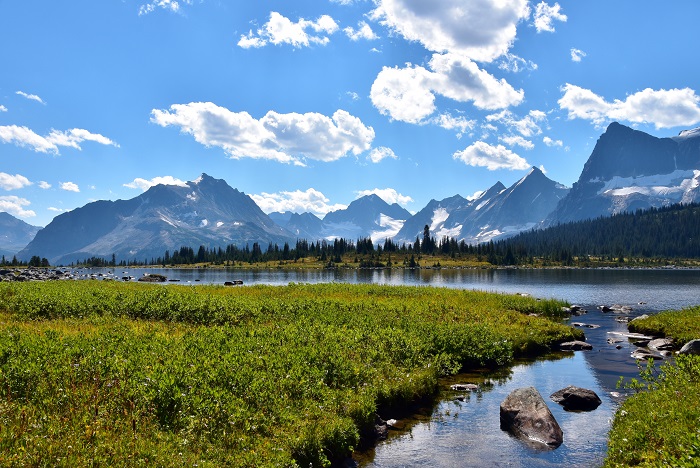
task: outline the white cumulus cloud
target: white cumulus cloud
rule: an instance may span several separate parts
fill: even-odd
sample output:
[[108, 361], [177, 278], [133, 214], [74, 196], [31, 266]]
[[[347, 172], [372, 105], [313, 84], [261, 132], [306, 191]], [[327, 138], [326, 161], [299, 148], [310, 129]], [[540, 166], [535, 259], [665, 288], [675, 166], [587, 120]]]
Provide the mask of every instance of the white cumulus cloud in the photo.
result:
[[243, 49], [264, 47], [269, 44], [277, 45], [288, 44], [295, 48], [307, 47], [312, 44], [326, 45], [329, 41], [328, 35], [332, 35], [339, 30], [339, 26], [331, 16], [323, 15], [315, 21], [309, 21], [302, 18], [295, 22], [277, 12], [272, 11], [270, 15], [269, 21], [255, 31], [250, 30], [247, 35], [242, 35], [237, 45]]
[[430, 70], [420, 66], [407, 65], [403, 68], [384, 67], [375, 80], [371, 88], [370, 97], [374, 106], [383, 114], [400, 121], [419, 124], [435, 112], [435, 100], [437, 94], [459, 102], [472, 102], [474, 106], [480, 109], [500, 109], [521, 103], [524, 97], [523, 90], [516, 90], [503, 79], [498, 79], [481, 69], [472, 61], [463, 57], [451, 54], [434, 54], [429, 63]]
[[367, 23], [361, 20], [358, 25], [357, 30], [351, 27], [347, 27], [342, 30], [352, 41], [367, 40], [373, 40], [378, 39], [378, 37]]
[[20, 189], [24, 187], [33, 184], [27, 178], [19, 174], [12, 175], [0, 171], [0, 187], [6, 191]]
[[618, 120], [639, 123], [653, 124], [657, 129], [694, 125], [700, 122], [700, 97], [690, 88], [663, 90], [653, 90], [649, 88], [629, 95], [623, 100], [616, 99], [612, 102], [608, 102], [602, 97], [590, 90], [573, 85], [567, 83], [562, 89], [563, 95], [558, 102], [561, 109], [567, 111], [569, 119], [579, 118], [589, 120], [598, 125], [610, 120]]
[[392, 149], [387, 147], [378, 147], [372, 149], [367, 157], [374, 163], [378, 163], [384, 159], [389, 158], [393, 159], [397, 159], [396, 155]]
[[8, 110], [4, 105], [0, 105], [0, 112], [7, 112]]
[[376, 188], [371, 190], [362, 190], [356, 192], [357, 198], [373, 194], [376, 195], [389, 204], [393, 204], [396, 203], [400, 205], [406, 205], [414, 200], [409, 196], [403, 195], [398, 192], [392, 188], [388, 188], [382, 189]]
[[463, 116], [454, 116], [448, 113], [443, 113], [430, 119], [430, 123], [432, 123], [447, 130], [455, 130], [459, 139], [469, 130], [472, 130], [476, 124], [476, 120], [469, 120]]
[[321, 192], [312, 188], [310, 188], [305, 191], [298, 190], [294, 191], [284, 191], [276, 193], [264, 193], [249, 195], [265, 213], [292, 211], [298, 213], [309, 212], [322, 217], [328, 212], [347, 208], [347, 205], [337, 204], [329, 204], [329, 199]]
[[481, 62], [489, 62], [506, 53], [516, 38], [516, 25], [530, 16], [530, 11], [527, 0], [434, 0], [430, 2], [411, 0], [375, 0], [376, 8], [370, 15], [372, 19], [377, 20], [409, 41], [419, 42], [427, 49], [434, 52], [451, 52]]
[[38, 102], [42, 104], [46, 104], [45, 103], [42, 99], [42, 98], [35, 94], [29, 94], [25, 92], [21, 91], [16, 91], [16, 93], [15, 94], [23, 97], [29, 100], [32, 100]]
[[563, 141], [561, 140], [554, 140], [548, 136], [544, 136], [542, 141], [546, 146], [553, 147], [562, 147], [563, 145]]
[[166, 185], [172, 185], [184, 187], [187, 187], [187, 183], [183, 181], [172, 176], [159, 176], [153, 178], [149, 180], [141, 178], [135, 178], [132, 182], [123, 184], [123, 186], [128, 188], [139, 189], [145, 192], [147, 190], [151, 187], [161, 184]]
[[524, 137], [531, 137], [542, 132], [541, 126], [546, 120], [546, 114], [538, 110], [531, 110], [526, 116], [521, 118], [517, 116], [512, 112], [507, 109], [496, 114], [491, 114], [486, 117], [486, 121], [499, 123], [505, 125], [508, 129], [516, 131]]
[[139, 7], [139, 16], [145, 15], [150, 13], [154, 11], [158, 8], [164, 9], [164, 10], [176, 13], [180, 11], [181, 4], [192, 5], [192, 0], [154, 0], [149, 3], [144, 4]]
[[500, 136], [498, 140], [502, 141], [511, 147], [515, 146], [519, 146], [527, 150], [531, 150], [534, 149], [534, 144], [529, 140], [519, 135], [508, 135], [506, 136]]
[[48, 136], [43, 136], [39, 135], [32, 130], [24, 126], [8, 125], [10, 126], [0, 126], [0, 142], [7, 143], [13, 143], [18, 146], [23, 147], [28, 147], [36, 152], [59, 154], [59, 146], [72, 147], [81, 151], [81, 143], [85, 141], [90, 141], [105, 145], [109, 145], [117, 147], [120, 146], [110, 139], [99, 134], [95, 134], [83, 129], [72, 129], [65, 131], [51, 130]]
[[498, 68], [505, 71], [516, 73], [523, 71], [530, 71], [538, 69], [538, 65], [532, 61], [524, 59], [514, 54], [506, 53], [500, 60], [498, 64]]
[[31, 204], [29, 200], [15, 196], [0, 196], [0, 212], [6, 212], [14, 216], [21, 218], [27, 218], [36, 216], [35, 211], [24, 209]]
[[583, 51], [579, 49], [573, 48], [572, 47], [570, 51], [571, 55], [571, 60], [574, 62], [581, 62], [583, 58], [587, 56], [587, 54]]
[[533, 23], [538, 33], [543, 32], [555, 32], [554, 21], [559, 21], [566, 22], [568, 18], [565, 14], [561, 13], [561, 6], [557, 3], [551, 6], [543, 1], [536, 6], [534, 16]]
[[38, 184], [39, 188], [46, 190], [52, 187], [52, 185], [45, 181], [40, 181]]
[[174, 104], [167, 110], [153, 109], [151, 121], [163, 127], [176, 126], [184, 133], [192, 135], [196, 141], [206, 146], [220, 147], [233, 159], [246, 158], [267, 159], [304, 166], [304, 160], [333, 161], [352, 154], [356, 156], [370, 149], [375, 133], [372, 127], [365, 126], [360, 119], [343, 110], [338, 110], [330, 117], [317, 113], [294, 113], [282, 114], [270, 111], [260, 119], [256, 119], [246, 112], [234, 112], [211, 103]]
[[482, 141], [477, 141], [464, 150], [454, 153], [453, 159], [461, 161], [470, 166], [479, 167], [485, 167], [489, 170], [505, 169], [516, 170], [523, 170], [527, 169], [531, 166], [526, 160], [510, 150], [501, 145], [494, 146]]
[[76, 184], [72, 182], [61, 182], [59, 185], [62, 190], [74, 192], [80, 192], [79, 186]]

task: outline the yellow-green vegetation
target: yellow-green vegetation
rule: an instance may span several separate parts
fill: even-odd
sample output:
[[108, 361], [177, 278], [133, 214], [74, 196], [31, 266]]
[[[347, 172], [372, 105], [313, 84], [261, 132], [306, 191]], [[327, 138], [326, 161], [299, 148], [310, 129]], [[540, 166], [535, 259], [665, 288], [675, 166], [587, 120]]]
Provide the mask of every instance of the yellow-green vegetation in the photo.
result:
[[[0, 466], [209, 466], [326, 466], [330, 460], [348, 455], [371, 430], [377, 411], [434, 395], [438, 377], [466, 369], [505, 365], [515, 356], [549, 349], [554, 343], [581, 337], [581, 332], [556, 322], [562, 302], [449, 289], [336, 284], [243, 287], [239, 288], [87, 282], [0, 283]], [[553, 318], [531, 316], [532, 312]]]
[[629, 323], [629, 327], [630, 331], [647, 334], [659, 335], [665, 337], [672, 337], [678, 344], [683, 344], [694, 339], [700, 339], [700, 306], [696, 306], [678, 311], [666, 311], [651, 316], [647, 318], [635, 320]]
[[[655, 369], [652, 361], [641, 371], [641, 380], [634, 380], [627, 385], [640, 391], [625, 401], [615, 416], [610, 434], [606, 466], [610, 467], [625, 466], [641, 466], [656, 467], [667, 466], [680, 467], [700, 465], [700, 367], [700, 356], [678, 355], [673, 362], [668, 362]], [[630, 329], [639, 332], [672, 337], [680, 344], [700, 337], [700, 306], [679, 311], [668, 311], [630, 323]]]

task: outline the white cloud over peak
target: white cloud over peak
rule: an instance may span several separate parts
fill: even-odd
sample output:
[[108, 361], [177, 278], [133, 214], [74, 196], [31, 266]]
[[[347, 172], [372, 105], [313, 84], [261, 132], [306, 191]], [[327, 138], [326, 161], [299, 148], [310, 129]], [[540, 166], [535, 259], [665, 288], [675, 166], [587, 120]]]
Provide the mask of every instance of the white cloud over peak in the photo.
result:
[[59, 185], [62, 190], [74, 192], [78, 193], [80, 190], [78, 185], [72, 182], [61, 182]]
[[514, 146], [519, 146], [527, 150], [531, 150], [534, 149], [534, 144], [530, 141], [519, 135], [508, 135], [499, 137], [499, 140], [504, 142], [509, 146], [513, 147]]
[[23, 147], [28, 147], [37, 152], [59, 154], [59, 146], [71, 147], [80, 150], [82, 149], [80, 144], [85, 141], [91, 141], [105, 145], [109, 145], [119, 147], [119, 145], [110, 139], [99, 134], [95, 134], [83, 129], [72, 129], [65, 131], [51, 130], [48, 136], [40, 136], [30, 129], [23, 126], [9, 125], [11, 126], [0, 126], [0, 142], [7, 143], [13, 143], [18, 146]]
[[397, 156], [391, 148], [385, 147], [380, 147], [374, 148], [369, 152], [368, 158], [374, 163], [378, 163], [384, 159], [389, 158], [393, 159], [397, 159]]
[[649, 88], [627, 96], [624, 101], [616, 99], [612, 102], [608, 102], [602, 97], [590, 90], [573, 85], [567, 83], [562, 89], [563, 95], [558, 102], [561, 109], [567, 111], [569, 119], [579, 118], [589, 120], [598, 125], [610, 120], [619, 120], [640, 123], [652, 124], [658, 129], [694, 125], [700, 122], [700, 97], [691, 88], [663, 90], [653, 90]]
[[435, 52], [450, 52], [481, 62], [489, 62], [506, 53], [516, 38], [516, 25], [530, 16], [530, 11], [527, 0], [434, 0], [430, 2], [424, 2], [412, 0], [375, 0], [376, 8], [369, 16], [410, 41], [420, 42], [426, 49]]
[[0, 212], [4, 211], [14, 216], [21, 218], [27, 218], [36, 216], [35, 212], [31, 210], [27, 210], [23, 207], [29, 206], [30, 204], [29, 200], [15, 196], [0, 196]]
[[405, 205], [414, 201], [410, 196], [406, 196], [399, 193], [393, 188], [388, 188], [382, 189], [376, 188], [371, 190], [362, 190], [356, 192], [357, 198], [373, 194], [379, 197], [387, 203], [390, 204], [398, 203], [400, 205]]
[[351, 154], [356, 156], [370, 149], [375, 133], [372, 127], [365, 126], [360, 119], [343, 110], [338, 110], [330, 117], [316, 113], [289, 113], [284, 115], [270, 110], [261, 119], [256, 119], [246, 112], [234, 112], [211, 103], [194, 102], [187, 104], [174, 104], [167, 110], [153, 109], [151, 121], [163, 127], [176, 126], [184, 133], [192, 135], [196, 141], [206, 146], [221, 147], [233, 160], [247, 157], [303, 165], [305, 159], [321, 161], [334, 161]]
[[149, 3], [144, 4], [139, 7], [139, 16], [145, 15], [150, 13], [154, 11], [159, 8], [175, 13], [179, 12], [181, 4], [192, 5], [192, 0], [154, 0]]
[[257, 205], [266, 213], [291, 211], [299, 213], [306, 212], [310, 212], [322, 217], [328, 212], [347, 208], [347, 205], [337, 204], [329, 205], [329, 199], [321, 192], [312, 188], [310, 188], [305, 191], [298, 190], [294, 191], [284, 191], [276, 193], [264, 193], [250, 195]]
[[349, 27], [344, 28], [343, 31], [352, 41], [357, 41], [362, 39], [367, 40], [373, 40], [378, 39], [378, 37], [367, 23], [361, 20], [358, 24], [358, 28], [356, 29]]
[[32, 183], [25, 177], [19, 174], [12, 175], [0, 171], [0, 187], [6, 191], [20, 189], [26, 186], [32, 185]]
[[583, 58], [587, 56], [587, 54], [583, 51], [579, 49], [573, 48], [572, 47], [570, 51], [571, 55], [571, 60], [574, 62], [581, 62]]
[[[327, 35], [331, 35], [339, 30], [338, 24], [329, 15], [322, 15], [315, 21], [309, 21], [302, 18], [295, 22], [277, 12], [272, 11], [270, 15], [269, 21], [254, 32], [251, 29], [247, 35], [242, 35], [237, 45], [243, 49], [264, 47], [269, 44], [279, 45], [288, 44], [295, 48], [306, 47], [312, 44], [326, 44], [330, 41]], [[309, 34], [309, 29], [317, 35]]]
[[371, 88], [370, 95], [373, 104], [381, 113], [394, 119], [410, 123], [420, 123], [436, 111], [435, 100], [437, 94], [459, 102], [472, 102], [474, 106], [480, 109], [499, 109], [519, 104], [524, 99], [524, 91], [515, 89], [503, 79], [498, 79], [478, 67], [474, 62], [461, 56], [450, 54], [434, 54], [429, 63], [430, 70], [423, 67], [409, 64], [404, 68], [392, 67], [384, 67], [375, 80]]
[[54, 212], [58, 212], [58, 213], [66, 211], [66, 210], [60, 208], [54, 207], [50, 206], [52, 207], [48, 207], [47, 210]]
[[172, 176], [159, 176], [148, 180], [141, 178], [136, 178], [130, 183], [123, 184], [123, 186], [128, 188], [139, 189], [145, 192], [147, 190], [151, 187], [161, 184], [166, 185], [174, 185], [183, 187], [187, 187], [187, 183], [183, 181]]
[[42, 104], [46, 104], [45, 103], [42, 99], [42, 98], [37, 95], [33, 94], [29, 94], [22, 91], [16, 91], [16, 93], [15, 94], [23, 97], [29, 100], [33, 100]]
[[557, 3], [551, 6], [543, 1], [536, 6], [534, 15], [533, 16], [533, 23], [538, 33], [543, 32], [554, 32], [555, 30], [553, 22], [558, 21], [566, 22], [568, 18], [565, 14], [561, 13], [561, 6]]
[[484, 167], [491, 171], [500, 169], [519, 170], [529, 169], [530, 165], [526, 160], [510, 150], [501, 145], [494, 146], [482, 141], [477, 141], [462, 151], [459, 151], [453, 154], [453, 159], [461, 161], [470, 166], [479, 167]]
[[52, 187], [52, 185], [45, 181], [40, 181], [38, 184], [39, 188], [46, 190]]

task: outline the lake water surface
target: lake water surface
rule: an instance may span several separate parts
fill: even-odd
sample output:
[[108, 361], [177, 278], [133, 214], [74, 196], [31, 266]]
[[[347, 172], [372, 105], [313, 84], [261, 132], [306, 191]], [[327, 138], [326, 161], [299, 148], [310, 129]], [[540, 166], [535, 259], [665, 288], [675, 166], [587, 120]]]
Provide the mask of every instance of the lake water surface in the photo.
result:
[[[240, 279], [246, 284], [286, 285], [291, 282], [306, 283], [338, 282], [445, 287], [509, 293], [525, 293], [536, 297], [561, 299], [588, 309], [589, 313], [571, 320], [601, 326], [595, 329], [585, 329], [587, 341], [594, 346], [593, 351], [559, 354], [534, 361], [522, 362], [493, 374], [465, 374], [442, 380], [440, 396], [436, 404], [400, 420], [388, 439], [370, 451], [355, 454], [354, 459], [359, 466], [376, 467], [430, 466], [445, 467], [553, 467], [558, 466], [591, 467], [602, 465], [607, 447], [607, 436], [612, 416], [624, 396], [624, 391], [616, 388], [617, 379], [638, 377], [638, 367], [629, 354], [636, 347], [626, 340], [611, 345], [606, 339], [627, 331], [626, 324], [616, 321], [621, 315], [632, 318], [640, 314], [700, 305], [700, 270], [674, 269], [639, 270], [617, 269], [578, 269], [430, 270], [238, 270], [202, 269], [125, 269], [128, 274], [137, 277], [145, 273], [159, 273], [186, 284], [219, 283]], [[544, 398], [564, 432], [564, 444], [555, 450], [541, 450], [521, 442], [500, 429], [499, 405], [513, 389], [533, 385]], [[602, 405], [593, 412], [567, 412], [548, 398], [550, 394], [570, 384], [594, 390], [601, 397]], [[482, 388], [464, 401], [455, 400], [459, 394], [448, 389], [451, 383], [478, 383]], [[631, 305], [632, 311], [626, 314], [603, 313], [595, 308], [599, 305]], [[388, 420], [393, 415], [381, 415]]]

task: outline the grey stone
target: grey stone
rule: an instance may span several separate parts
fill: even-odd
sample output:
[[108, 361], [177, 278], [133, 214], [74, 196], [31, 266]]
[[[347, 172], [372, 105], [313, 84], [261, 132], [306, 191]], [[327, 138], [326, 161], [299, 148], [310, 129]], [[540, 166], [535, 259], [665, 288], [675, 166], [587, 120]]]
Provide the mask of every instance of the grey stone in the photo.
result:
[[685, 354], [700, 355], [700, 339], [692, 340], [684, 345], [679, 352], [679, 354]]
[[509, 431], [517, 437], [554, 449], [563, 443], [563, 432], [538, 391], [534, 387], [518, 388], [510, 393], [500, 405], [500, 422], [502, 430]]
[[581, 341], [573, 341], [571, 342], [567, 342], [559, 344], [559, 349], [562, 350], [576, 351], [579, 350], [591, 350], [594, 348], [591, 344]]
[[551, 400], [562, 405], [566, 411], [591, 411], [597, 408], [602, 403], [599, 397], [594, 391], [587, 389], [574, 386], [569, 386], [554, 393], [550, 396]]
[[659, 351], [670, 350], [674, 349], [674, 343], [673, 339], [669, 338], [659, 338], [650, 341], [647, 346], [651, 349]]

